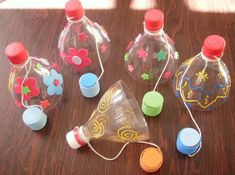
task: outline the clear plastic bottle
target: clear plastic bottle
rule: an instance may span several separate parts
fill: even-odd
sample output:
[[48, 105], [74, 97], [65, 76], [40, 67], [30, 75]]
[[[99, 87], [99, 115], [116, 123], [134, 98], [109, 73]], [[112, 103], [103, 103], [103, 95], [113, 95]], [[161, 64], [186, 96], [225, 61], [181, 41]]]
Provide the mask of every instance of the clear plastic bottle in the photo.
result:
[[130, 90], [126, 84], [122, 81], [118, 81], [108, 89], [101, 99], [97, 107], [93, 112], [90, 118], [87, 123], [80, 127], [77, 127], [73, 130], [67, 133], [66, 138], [70, 146], [75, 149], [87, 143], [91, 140], [97, 139], [102, 140], [107, 140], [115, 142], [134, 142], [140, 140], [147, 140], [149, 137], [149, 133], [147, 124], [139, 107], [138, 103]]
[[[141, 161], [141, 167], [145, 170], [149, 172], [153, 172], [158, 170], [161, 166], [163, 161], [163, 156], [160, 148], [157, 144], [150, 142], [146, 141], [149, 137], [149, 132], [147, 124], [138, 104], [134, 96], [131, 91], [125, 83], [121, 80], [119, 80], [108, 89], [101, 99], [97, 107], [93, 112], [91, 116], [87, 122], [83, 125], [79, 127], [78, 126], [66, 134], [66, 138], [67, 142], [71, 148], [75, 149], [80, 148], [86, 145], [98, 156], [105, 160], [110, 161], [117, 159], [128, 144], [133, 143], [137, 143], [150, 145], [151, 149], [155, 149], [156, 153], [154, 159], [158, 160], [150, 167]], [[94, 147], [89, 143], [93, 140], [108, 140], [108, 141], [124, 143], [123, 147], [120, 150], [116, 155], [110, 158], [103, 155], [96, 151]], [[140, 160], [142, 160], [143, 154], [141, 154]]]
[[85, 12], [79, 0], [69, 0], [66, 4], [65, 9], [66, 15], [68, 22], [64, 28], [60, 35], [58, 46], [60, 53], [60, 55], [64, 62], [70, 66], [74, 72], [78, 73], [82, 73], [90, 71], [99, 65], [99, 60], [98, 55], [99, 53], [102, 63], [108, 57], [110, 50], [110, 40], [106, 32], [103, 27], [95, 23], [90, 20], [85, 16]]
[[211, 110], [223, 104], [228, 98], [230, 90], [231, 84], [231, 80], [229, 72], [227, 67], [221, 59], [223, 55], [225, 47], [225, 39], [218, 35], [209, 35], [205, 40], [201, 52], [194, 57], [186, 60], [182, 64], [178, 69], [175, 75], [173, 83], [173, 87], [177, 98], [183, 99], [189, 107], [198, 110]]
[[47, 59], [29, 56], [27, 51], [21, 43], [16, 42], [8, 45], [5, 50], [6, 55], [10, 61], [13, 67], [11, 73], [9, 77], [9, 82], [8, 87], [10, 91], [12, 96], [14, 99], [17, 106], [22, 109], [32, 106], [38, 106], [42, 108], [46, 112], [47, 112], [54, 108], [60, 102], [63, 92], [63, 77], [57, 64], [50, 64]]
[[[167, 35], [163, 30], [164, 24], [164, 15], [161, 11], [157, 9], [153, 9], [146, 12], [144, 22], [144, 34], [139, 34], [135, 41], [130, 42], [127, 48], [127, 52], [124, 57], [125, 66], [129, 73], [133, 78], [142, 82], [150, 82], [155, 83], [161, 75], [162, 71], [164, 71], [161, 78], [160, 83], [164, 82], [170, 79], [174, 74], [178, 66], [178, 58], [179, 60], [178, 52], [175, 50], [174, 43]], [[167, 63], [165, 71], [164, 68]]]

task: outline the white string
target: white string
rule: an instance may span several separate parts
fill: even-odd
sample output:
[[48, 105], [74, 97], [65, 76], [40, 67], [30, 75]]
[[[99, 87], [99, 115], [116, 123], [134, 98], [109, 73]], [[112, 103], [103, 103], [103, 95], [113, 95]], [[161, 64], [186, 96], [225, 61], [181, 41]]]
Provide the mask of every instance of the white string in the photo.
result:
[[[195, 153], [187, 155], [190, 157], [193, 157], [194, 156], [200, 151], [202, 146], [202, 142], [200, 140], [200, 144], [199, 147]], [[201, 136], [201, 135], [200, 134], [200, 136]]]
[[78, 20], [74, 20], [76, 21], [72, 20], [76, 17], [67, 17], [67, 19], [70, 23], [74, 23], [82, 21], [85, 17], [85, 12], [84, 15]]
[[[24, 66], [26, 73], [23, 80], [21, 86], [21, 90], [23, 87], [24, 83], [26, 80], [29, 74], [32, 67], [32, 59], [33, 58], [29, 57], [29, 68], [28, 70], [27, 67], [28, 64], [25, 64]], [[22, 92], [21, 95], [21, 101], [22, 105], [26, 108], [34, 107], [38, 107], [42, 112], [43, 110], [42, 106], [38, 105], [30, 105], [24, 104], [24, 101], [23, 96], [24, 96]]]
[[112, 157], [113, 158], [108, 158], [104, 156], [99, 153], [93, 148], [89, 142], [87, 143], [88, 145], [94, 153], [105, 160], [111, 161], [117, 159], [121, 154], [127, 145], [131, 143], [140, 143], [150, 145], [155, 147], [158, 148], [159, 151], [161, 151], [160, 147], [156, 144], [150, 142], [142, 141], [138, 141], [136, 142], [129, 142], [125, 143], [121, 149], [116, 156]]
[[[194, 58], [192, 58], [193, 60], [191, 63], [186, 69], [183, 75], [182, 76], [180, 84], [180, 94], [182, 99], [183, 99], [182, 96], [182, 89], [181, 87], [183, 83], [183, 79], [186, 74], [186, 73], [193, 62], [194, 61], [195, 61], [196, 58], [201, 54], [202, 58], [206, 57], [203, 54], [203, 53], [201, 53], [197, 54]], [[193, 122], [197, 128], [199, 132], [200, 136], [201, 139], [202, 137], [201, 131], [193, 116], [190, 109], [189, 108], [184, 100], [183, 101], [184, 105], [188, 111], [191, 118]], [[187, 155], [190, 157], [193, 157], [194, 156], [200, 151], [202, 146], [202, 142], [200, 140], [200, 144], [199, 147], [195, 153]], [[202, 71], [203, 72], [205, 71], [208, 65], [208, 61], [207, 59], [203, 59], [205, 60], [205, 66]], [[218, 60], [220, 60], [220, 58], [215, 56], [214, 57]], [[221, 58], [223, 56], [222, 54]]]
[[101, 70], [101, 72], [97, 80], [97, 82], [100, 80], [104, 73], [104, 69], [100, 55], [99, 48], [98, 47], [98, 43], [96, 37], [96, 32], [95, 34], [93, 23], [92, 26], [92, 31], [94, 35], [96, 50], [97, 54], [100, 66]]
[[165, 71], [169, 63], [170, 59], [170, 55], [171, 55], [170, 51], [170, 47], [165, 33], [163, 30], [163, 36], [165, 40], [167, 47], [167, 54], [168, 56], [167, 61], [158, 79], [153, 89], [153, 91], [156, 91], [156, 89]]
[[[198, 54], [193, 58], [191, 59], [193, 59], [191, 63], [186, 69], [181, 78], [180, 85], [179, 84], [180, 91], [180, 95], [182, 99], [183, 103], [187, 110], [190, 116], [190, 118], [191, 118], [199, 133], [201, 139], [202, 133], [201, 135], [201, 131], [197, 123], [194, 118], [190, 109], [183, 98], [182, 90], [182, 86], [184, 78], [189, 68], [195, 60], [197, 57], [198, 55], [199, 57], [200, 53]], [[200, 151], [201, 147], [201, 142], [199, 148], [195, 153], [187, 155], [190, 157], [193, 157], [195, 155]], [[206, 66], [207, 68], [207, 63], [206, 61], [206, 65], [203, 70], [205, 70]]]
[[[97, 40], [96, 38], [96, 34], [93, 23], [92, 26], [92, 32], [94, 36], [96, 49], [97, 54], [99, 62], [100, 68], [101, 68], [101, 72], [97, 80], [97, 82], [100, 80], [104, 73], [104, 69], [100, 54], [100, 53]], [[71, 20], [74, 18], [72, 16], [71, 18], [67, 17], [67, 18], [70, 23], [74, 22], [78, 22], [84, 20], [82, 19], [86, 19], [88, 18], [84, 15], [82, 18], [76, 21]]]

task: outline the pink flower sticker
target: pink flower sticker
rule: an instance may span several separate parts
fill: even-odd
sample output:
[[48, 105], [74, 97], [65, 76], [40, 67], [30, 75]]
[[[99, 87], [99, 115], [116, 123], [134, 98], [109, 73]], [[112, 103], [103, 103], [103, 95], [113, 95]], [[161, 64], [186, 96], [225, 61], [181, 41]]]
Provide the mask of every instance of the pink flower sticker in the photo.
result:
[[21, 77], [17, 77], [16, 79], [16, 83], [14, 87], [14, 89], [15, 93], [19, 94], [23, 94], [23, 98], [25, 101], [29, 101], [32, 97], [38, 97], [40, 93], [40, 90], [38, 86], [37, 81], [34, 77], [30, 77], [25, 80], [23, 85], [22, 87], [23, 78]]
[[108, 47], [104, 44], [102, 44], [100, 48], [102, 53], [106, 52], [107, 48]]
[[78, 40], [82, 41], [86, 41], [86, 40], [88, 37], [85, 32], [81, 32], [83, 33], [79, 33], [78, 36]]
[[143, 59], [144, 61], [146, 59], [147, 55], [146, 51], [142, 48], [139, 50], [138, 49], [137, 55], [138, 53], [138, 57]]
[[172, 73], [170, 71], [166, 71], [168, 72], [165, 72], [164, 77], [165, 79], [169, 79], [171, 77]]
[[88, 56], [88, 50], [83, 48], [78, 50], [74, 48], [70, 48], [69, 50], [69, 54], [67, 56], [68, 63], [75, 66], [76, 69], [80, 70], [84, 68], [85, 67], [90, 65], [92, 61], [91, 60]]
[[133, 65], [128, 65], [128, 70], [129, 72], [133, 72], [134, 70], [134, 69]]

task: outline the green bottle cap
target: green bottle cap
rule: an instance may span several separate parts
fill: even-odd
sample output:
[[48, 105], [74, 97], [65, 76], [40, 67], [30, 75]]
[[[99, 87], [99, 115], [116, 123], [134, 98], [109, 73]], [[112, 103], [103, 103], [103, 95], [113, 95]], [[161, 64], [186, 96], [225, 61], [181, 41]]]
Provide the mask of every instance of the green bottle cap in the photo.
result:
[[158, 92], [154, 91], [149, 91], [151, 92], [147, 92], [144, 96], [142, 102], [142, 111], [145, 115], [150, 116], [156, 116], [161, 112], [163, 105], [164, 99], [162, 95]]

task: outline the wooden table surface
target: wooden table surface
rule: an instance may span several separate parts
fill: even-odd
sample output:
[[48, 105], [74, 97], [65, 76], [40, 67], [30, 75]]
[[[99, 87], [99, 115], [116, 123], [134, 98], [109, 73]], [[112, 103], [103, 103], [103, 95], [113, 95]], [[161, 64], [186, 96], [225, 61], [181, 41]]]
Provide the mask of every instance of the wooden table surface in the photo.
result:
[[[81, 96], [78, 84], [78, 77], [74, 75], [66, 67], [63, 71], [65, 79], [65, 90], [63, 103], [56, 109], [48, 114], [49, 121], [45, 128], [38, 132], [33, 132], [22, 123], [22, 111], [16, 108], [8, 90], [8, 78], [11, 67], [3, 52], [7, 44], [13, 41], [23, 41], [32, 55], [52, 59], [59, 59], [57, 47], [58, 37], [66, 21], [64, 10], [0, 10], [0, 175], [7, 175], [68, 175], [93, 175], [134, 175], [147, 174], [139, 167], [139, 154], [148, 146], [136, 144], [129, 145], [118, 159], [112, 162], [104, 160], [98, 157], [87, 147], [77, 150], [73, 150], [66, 144], [65, 134], [75, 126], [83, 124], [87, 121], [100, 98], [111, 84], [120, 79], [124, 80], [132, 90], [140, 105], [144, 93], [152, 89], [152, 85], [141, 84], [130, 77], [124, 67], [123, 55], [127, 44], [139, 33], [143, 31], [143, 22], [144, 10], [134, 10], [129, 8], [130, 0], [118, 0], [115, 9], [103, 10], [87, 10], [86, 14], [90, 19], [103, 25], [108, 32], [111, 39], [111, 54], [105, 64], [105, 73], [100, 83], [102, 87], [100, 95], [93, 99], [87, 99]], [[227, 103], [221, 107], [210, 112], [193, 112], [198, 123], [202, 129], [203, 139], [203, 144], [201, 152], [193, 158], [189, 158], [178, 153], [175, 145], [177, 133], [181, 128], [188, 126], [194, 127], [185, 108], [175, 97], [170, 83], [161, 86], [157, 89], [165, 96], [164, 109], [158, 118], [146, 118], [150, 132], [150, 141], [159, 144], [163, 152], [164, 162], [160, 170], [154, 174], [171, 175], [231, 175], [235, 174], [235, 82], [235, 26], [235, 13], [230, 12], [234, 5], [234, 1], [217, 1], [225, 10], [221, 9], [224, 13], [192, 11], [183, 0], [158, 0], [156, 7], [164, 11], [165, 15], [165, 30], [175, 41], [176, 47], [180, 54], [181, 62], [199, 52], [205, 37], [210, 34], [215, 33], [222, 35], [226, 39], [227, 44], [223, 60], [227, 65], [231, 75], [232, 81], [231, 95]], [[91, 143], [97, 150], [107, 156], [112, 156], [118, 152], [123, 144], [96, 141]], [[226, 8], [231, 10], [226, 12]], [[98, 68], [94, 72], [99, 72]]]

